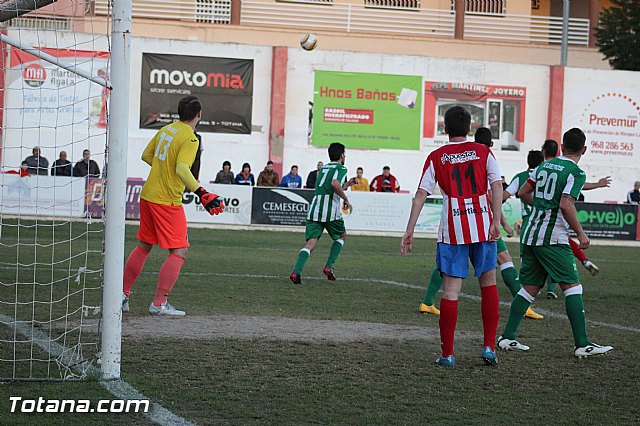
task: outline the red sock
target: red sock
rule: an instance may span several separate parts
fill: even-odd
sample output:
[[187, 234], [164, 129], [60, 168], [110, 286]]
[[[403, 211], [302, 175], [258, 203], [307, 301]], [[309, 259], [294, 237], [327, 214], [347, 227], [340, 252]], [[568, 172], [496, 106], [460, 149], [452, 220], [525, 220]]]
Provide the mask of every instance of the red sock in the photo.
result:
[[481, 310], [484, 333], [484, 346], [489, 346], [491, 350], [495, 350], [496, 335], [499, 319], [499, 296], [496, 284], [486, 287], [481, 287], [481, 294], [482, 298], [481, 305]]
[[578, 248], [579, 244], [573, 240], [574, 239], [569, 238], [569, 243], [573, 252], [574, 256], [578, 259], [583, 263], [589, 259], [585, 255], [584, 251]]
[[123, 280], [123, 292], [128, 298], [132, 288], [143, 269], [145, 263], [150, 251], [143, 250], [140, 246], [136, 246], [134, 250], [130, 253], [125, 266]]
[[159, 272], [158, 284], [157, 289], [153, 303], [155, 306], [159, 306], [167, 302], [167, 298], [179, 276], [180, 270], [185, 261], [184, 258], [175, 254], [170, 254], [166, 259]]
[[440, 313], [439, 322], [441, 341], [442, 353], [442, 357], [446, 357], [450, 355], [454, 355], [454, 338], [458, 315], [458, 300], [450, 300], [442, 298], [440, 304]]

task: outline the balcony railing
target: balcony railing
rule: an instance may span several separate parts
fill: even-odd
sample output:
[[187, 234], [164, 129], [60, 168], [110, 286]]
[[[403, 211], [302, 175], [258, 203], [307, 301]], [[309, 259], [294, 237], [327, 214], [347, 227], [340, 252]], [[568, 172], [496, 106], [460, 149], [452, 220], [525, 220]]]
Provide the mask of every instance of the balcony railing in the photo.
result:
[[[152, 18], [170, 20], [180, 20], [221, 24], [230, 24], [231, 20], [231, 0], [133, 0], [133, 7], [132, 12], [133, 18]], [[109, 0], [95, 0], [95, 14], [99, 16], [106, 16], [110, 13], [109, 6]]]
[[329, 30], [349, 32], [374, 32], [392, 34], [415, 35], [423, 36], [428, 35], [443, 37], [453, 37], [454, 31], [454, 14], [447, 10], [414, 9], [410, 8], [405, 9], [380, 6], [373, 8], [355, 4], [336, 4], [326, 5], [315, 2], [276, 2], [245, 0], [242, 3], [241, 24], [248, 25]]
[[[464, 29], [464, 39], [497, 40], [519, 42], [531, 42], [555, 44], [561, 43], [562, 35], [562, 25], [563, 19], [559, 17], [553, 17], [522, 15], [510, 15], [492, 16], [487, 14], [467, 12], [465, 16]], [[588, 46], [589, 40], [589, 19], [570, 18], [568, 40], [570, 44]]]

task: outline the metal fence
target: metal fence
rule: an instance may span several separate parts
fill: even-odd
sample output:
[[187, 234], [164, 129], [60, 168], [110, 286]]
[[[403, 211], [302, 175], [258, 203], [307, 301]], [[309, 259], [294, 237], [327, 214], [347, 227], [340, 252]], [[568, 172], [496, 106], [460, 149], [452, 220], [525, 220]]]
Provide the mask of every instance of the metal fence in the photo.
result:
[[[222, 24], [230, 24], [231, 20], [231, 0], [133, 0], [133, 7], [132, 14], [133, 18], [151, 18], [171, 20], [183, 20], [195, 22], [200, 22]], [[95, 14], [99, 16], [105, 16], [110, 13], [109, 0], [95, 0]]]

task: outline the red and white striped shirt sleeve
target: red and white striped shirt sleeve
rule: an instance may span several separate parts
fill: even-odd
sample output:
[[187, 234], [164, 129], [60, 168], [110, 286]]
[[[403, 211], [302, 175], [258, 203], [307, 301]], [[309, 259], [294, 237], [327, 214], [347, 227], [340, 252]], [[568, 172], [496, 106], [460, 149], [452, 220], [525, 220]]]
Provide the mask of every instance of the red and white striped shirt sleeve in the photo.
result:
[[422, 189], [428, 192], [430, 195], [434, 193], [435, 187], [437, 182], [435, 174], [435, 170], [431, 156], [430, 155], [427, 159], [423, 168], [423, 173], [419, 185], [419, 189]]

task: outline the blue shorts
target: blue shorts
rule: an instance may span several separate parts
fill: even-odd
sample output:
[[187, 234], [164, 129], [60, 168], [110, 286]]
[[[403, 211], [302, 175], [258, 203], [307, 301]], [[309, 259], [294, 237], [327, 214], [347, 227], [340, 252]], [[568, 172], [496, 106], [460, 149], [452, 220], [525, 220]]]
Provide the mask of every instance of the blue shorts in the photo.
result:
[[496, 268], [497, 258], [497, 247], [496, 243], [486, 242], [457, 245], [448, 244], [439, 242], [437, 245], [436, 258], [436, 265], [438, 270], [447, 275], [460, 278], [467, 278], [469, 270], [469, 258], [474, 268], [474, 276], [479, 278], [481, 274]]

